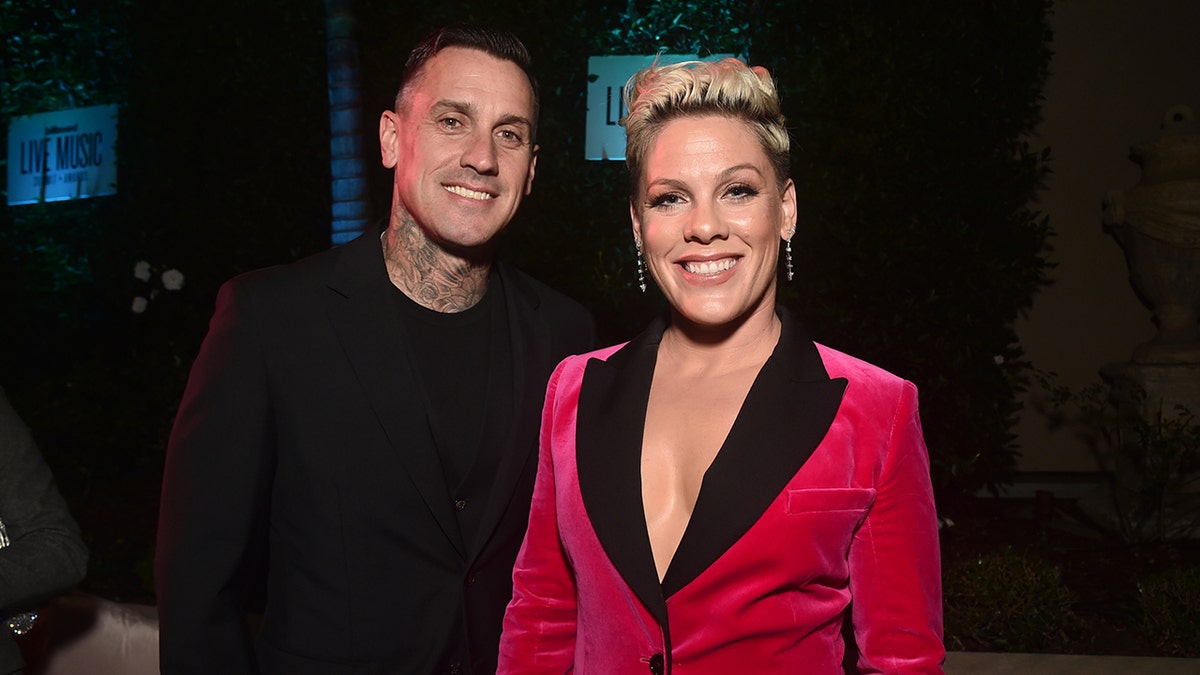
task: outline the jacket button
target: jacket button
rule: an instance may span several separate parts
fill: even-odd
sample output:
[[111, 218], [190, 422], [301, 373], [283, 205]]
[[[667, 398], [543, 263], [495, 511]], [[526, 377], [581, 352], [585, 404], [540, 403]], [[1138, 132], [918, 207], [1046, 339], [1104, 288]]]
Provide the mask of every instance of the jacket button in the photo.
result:
[[652, 675], [663, 675], [664, 671], [664, 656], [660, 653], [655, 653], [649, 660], [649, 669]]
[[449, 667], [449, 675], [461, 675], [463, 671], [462, 663], [457, 662], [452, 662]]
[[463, 499], [459, 499], [454, 502], [454, 507], [455, 511], [460, 512], [464, 510], [467, 505], [467, 501]]

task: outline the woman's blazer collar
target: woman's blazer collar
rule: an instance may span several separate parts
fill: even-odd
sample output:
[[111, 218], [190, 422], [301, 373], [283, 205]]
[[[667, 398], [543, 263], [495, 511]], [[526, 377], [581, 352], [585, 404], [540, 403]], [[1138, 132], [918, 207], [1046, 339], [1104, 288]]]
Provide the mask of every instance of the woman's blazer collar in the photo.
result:
[[663, 581], [659, 584], [647, 532], [641, 498], [640, 457], [646, 410], [658, 347], [668, 322], [664, 316], [654, 321], [643, 333], [605, 360], [589, 360], [581, 387], [577, 426], [577, 462], [581, 494], [591, 523], [609, 558], [645, 606], [666, 627], [665, 599], [692, 581], [732, 546], [761, 516], [824, 438], [837, 412], [847, 382], [843, 379], [831, 380], [812, 341], [784, 308], [778, 309], [783, 327], [778, 345], [757, 376], [723, 446], [704, 477], [695, 510]]

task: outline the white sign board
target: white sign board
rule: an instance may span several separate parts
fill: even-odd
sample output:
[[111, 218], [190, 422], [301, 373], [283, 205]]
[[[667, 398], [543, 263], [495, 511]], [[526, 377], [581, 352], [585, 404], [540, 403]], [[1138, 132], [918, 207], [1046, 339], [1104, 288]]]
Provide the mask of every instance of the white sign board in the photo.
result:
[[624, 88], [631, 76], [639, 70], [654, 64], [656, 57], [660, 66], [690, 60], [719, 60], [732, 54], [716, 54], [702, 58], [696, 55], [662, 54], [658, 55], [626, 55], [592, 56], [588, 58], [588, 72], [587, 111], [585, 145], [585, 160], [623, 160], [625, 152], [625, 132], [618, 122], [627, 112], [624, 107]]
[[13, 205], [66, 200], [117, 194], [117, 177], [115, 149], [117, 138], [117, 105], [103, 105], [11, 118], [8, 139], [8, 157], [7, 204]]

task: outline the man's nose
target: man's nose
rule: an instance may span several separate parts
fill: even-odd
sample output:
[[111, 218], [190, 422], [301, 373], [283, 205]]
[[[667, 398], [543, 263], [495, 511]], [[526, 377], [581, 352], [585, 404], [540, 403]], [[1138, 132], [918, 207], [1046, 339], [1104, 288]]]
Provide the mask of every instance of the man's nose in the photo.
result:
[[480, 131], [476, 133], [472, 133], [469, 137], [460, 162], [462, 166], [471, 168], [476, 172], [483, 175], [493, 175], [497, 172], [498, 162], [495, 140], [490, 133]]

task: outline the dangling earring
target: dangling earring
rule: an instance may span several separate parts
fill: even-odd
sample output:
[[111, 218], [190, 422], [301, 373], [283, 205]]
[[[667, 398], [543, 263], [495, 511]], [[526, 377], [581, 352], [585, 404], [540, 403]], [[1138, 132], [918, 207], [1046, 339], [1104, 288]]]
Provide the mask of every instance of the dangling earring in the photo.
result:
[[642, 293], [646, 293], [646, 285], [644, 276], [645, 270], [645, 266], [640, 239], [635, 238], [635, 245], [637, 252], [637, 263], [638, 285]]
[[786, 266], [786, 277], [789, 282], [793, 280], [793, 267], [791, 243], [792, 236], [794, 235], [794, 230], [790, 230], [786, 242], [785, 256]]

